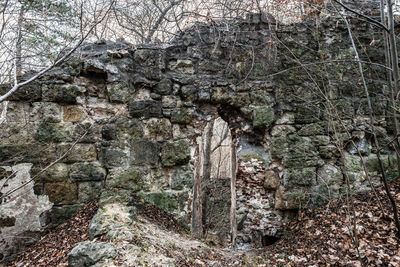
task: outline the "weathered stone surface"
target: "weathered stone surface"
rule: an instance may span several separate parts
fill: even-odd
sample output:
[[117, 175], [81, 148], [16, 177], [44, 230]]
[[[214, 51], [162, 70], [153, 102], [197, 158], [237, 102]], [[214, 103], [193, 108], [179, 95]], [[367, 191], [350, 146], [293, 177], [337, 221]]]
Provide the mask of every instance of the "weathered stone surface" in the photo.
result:
[[92, 266], [97, 263], [104, 260], [116, 258], [118, 254], [116, 249], [109, 243], [86, 241], [85, 242], [81, 242], [76, 245], [72, 250], [68, 258], [68, 266], [73, 267], [81, 267]]
[[298, 131], [298, 135], [303, 136], [310, 136], [321, 135], [325, 133], [324, 127], [319, 123], [313, 123], [304, 126]]
[[264, 188], [268, 190], [275, 190], [279, 188], [280, 182], [279, 178], [278, 177], [274, 171], [270, 170], [266, 171], [265, 173]]
[[191, 109], [187, 108], [176, 108], [178, 109], [174, 109], [171, 114], [171, 122], [174, 123], [185, 124], [189, 124], [192, 120], [192, 115], [193, 111]]
[[167, 95], [171, 93], [172, 91], [173, 82], [169, 79], [165, 78], [166, 79], [163, 79], [158, 83], [157, 84], [155, 88], [154, 87], [154, 92], [160, 95]]
[[[10, 197], [7, 201], [3, 201], [0, 206], [0, 224], [4, 224], [1, 226], [0, 243], [0, 253], [3, 257], [7, 257], [11, 254], [25, 248], [27, 244], [31, 244], [41, 237], [38, 233], [41, 229], [40, 221], [39, 219], [41, 214], [51, 208], [52, 204], [49, 200], [48, 196], [44, 195], [36, 195], [32, 187], [25, 187], [23, 193], [23, 198], [19, 197], [21, 191], [10, 195]], [[22, 164], [17, 164], [10, 167], [0, 167], [6, 174], [16, 173], [11, 179], [7, 179], [8, 175], [6, 177], [2, 177], [0, 172], [0, 185], [4, 185], [7, 181], [8, 186], [0, 186], [0, 195], [4, 194], [11, 189], [16, 188], [25, 183], [31, 180], [30, 171], [33, 165], [29, 163]]]
[[74, 104], [76, 103], [79, 90], [78, 86], [73, 85], [65, 84], [66, 85], [53, 84], [49, 85], [43, 86], [43, 99], [46, 101], [63, 103]]
[[119, 188], [123, 189], [130, 190], [133, 192], [137, 192], [146, 188], [145, 187], [144, 175], [140, 170], [132, 168], [125, 170], [115, 169], [111, 170], [106, 182], [107, 187], [110, 188]]
[[292, 133], [296, 132], [296, 128], [292, 126], [288, 125], [277, 125], [275, 126], [274, 126], [271, 132], [271, 135], [274, 136], [285, 136]]
[[129, 86], [126, 82], [119, 82], [121, 83], [116, 83], [108, 84], [107, 87], [108, 95], [111, 103], [124, 103], [128, 102], [131, 98], [131, 90]]
[[152, 118], [145, 122], [144, 132], [146, 137], [152, 140], [160, 141], [170, 139], [172, 138], [172, 127], [171, 123], [168, 119], [162, 118], [163, 119]]
[[165, 192], [159, 192], [141, 193], [139, 194], [144, 200], [149, 202], [155, 206], [167, 212], [171, 213], [176, 211], [182, 208], [188, 196], [187, 193], [182, 193], [163, 191]]
[[70, 166], [69, 175], [69, 176], [72, 180], [77, 182], [88, 181], [104, 181], [106, 176], [106, 169], [102, 168], [100, 164], [96, 162], [92, 163], [88, 163], [78, 162], [80, 163], [75, 163]]
[[161, 154], [161, 158], [163, 166], [169, 166], [182, 165], [188, 162], [190, 158], [190, 153], [189, 144], [188, 140], [182, 139], [181, 140], [175, 141], [169, 141], [165, 143], [162, 145]]
[[194, 74], [195, 70], [194, 69], [194, 65], [192, 61], [191, 60], [179, 59], [178, 60], [174, 62], [170, 62], [169, 67], [172, 70], [187, 74]]
[[307, 189], [305, 188], [300, 188], [296, 190], [290, 191], [286, 191], [281, 187], [276, 191], [275, 200], [275, 208], [281, 210], [283, 210], [298, 209], [306, 206], [309, 199], [309, 193]]
[[184, 166], [177, 168], [174, 172], [171, 177], [171, 189], [175, 190], [190, 189], [193, 187], [193, 178], [194, 174], [192, 169], [188, 166]]
[[113, 124], [107, 124], [103, 126], [101, 130], [102, 138], [104, 138], [106, 140], [113, 140], [117, 139], [117, 130], [115, 125]]
[[44, 173], [40, 175], [41, 180], [46, 183], [59, 182], [67, 182], [68, 178], [68, 165], [67, 165], [63, 163], [58, 163], [48, 168]]
[[49, 102], [36, 102], [32, 103], [32, 108], [29, 115], [30, 119], [30, 121], [35, 122], [42, 120], [46, 122], [57, 123], [61, 121], [61, 106], [55, 103]]
[[78, 201], [81, 203], [87, 203], [94, 200], [99, 198], [101, 191], [104, 187], [104, 182], [80, 182], [78, 185]]
[[43, 142], [70, 142], [74, 140], [73, 132], [73, 128], [72, 124], [68, 123], [60, 123], [42, 122], [38, 127], [36, 131], [35, 137], [38, 141]]
[[314, 167], [310, 167], [308, 168], [304, 168], [298, 169], [290, 168], [285, 170], [284, 179], [285, 186], [288, 188], [292, 188], [298, 186], [311, 186], [316, 184], [316, 175], [317, 177], [316, 168]]
[[[8, 100], [15, 101], [28, 101], [32, 102], [39, 101], [42, 99], [42, 89], [40, 83], [36, 82], [32, 82], [22, 87], [14, 93], [8, 98]], [[1, 85], [0, 86], [0, 95], [3, 95], [9, 91], [12, 87], [10, 84], [3, 84]]]
[[66, 122], [79, 122], [84, 120], [86, 116], [85, 110], [84, 110], [82, 106], [79, 106], [75, 105], [73, 106], [63, 106], [63, 120]]
[[275, 120], [275, 116], [273, 108], [269, 106], [264, 106], [262, 107], [258, 107], [254, 109], [253, 116], [253, 126], [256, 128], [266, 128], [270, 126], [274, 121]]
[[67, 152], [68, 152], [67, 156], [66, 157], [63, 161], [68, 163], [79, 162], [87, 162], [96, 161], [97, 159], [97, 152], [96, 148], [94, 144], [76, 144], [76, 145], [72, 147], [72, 144], [62, 144], [57, 147], [57, 152], [61, 155]]
[[44, 187], [44, 191], [46, 195], [48, 195], [50, 201], [56, 205], [76, 204], [77, 200], [78, 192], [77, 188], [77, 184], [73, 183], [46, 183]]
[[159, 161], [160, 148], [158, 143], [146, 140], [136, 140], [138, 141], [133, 141], [131, 148], [131, 156], [130, 161], [132, 165], [142, 165], [146, 164], [153, 165], [157, 164]]
[[104, 166], [104, 167], [109, 168], [126, 166], [128, 163], [128, 156], [126, 152], [118, 148], [108, 147], [102, 147], [100, 151], [100, 160]]
[[129, 103], [128, 107], [130, 116], [136, 118], [162, 117], [162, 106], [161, 102], [150, 100], [144, 100], [142, 101], [138, 101]]

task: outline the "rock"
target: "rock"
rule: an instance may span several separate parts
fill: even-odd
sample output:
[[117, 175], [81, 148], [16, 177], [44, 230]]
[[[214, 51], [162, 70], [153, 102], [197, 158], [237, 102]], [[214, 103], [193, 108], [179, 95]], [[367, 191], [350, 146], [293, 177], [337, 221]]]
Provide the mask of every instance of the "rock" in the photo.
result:
[[172, 90], [173, 82], [169, 79], [164, 78], [155, 86], [154, 91], [157, 94], [162, 95], [166, 95], [170, 94]]
[[190, 123], [192, 120], [192, 115], [193, 111], [191, 109], [187, 108], [177, 108], [173, 110], [171, 114], [171, 121], [172, 123], [185, 124], [190, 124]]
[[274, 171], [270, 170], [266, 171], [265, 170], [264, 176], [265, 174], [264, 187], [265, 189], [270, 190], [275, 190], [279, 188], [280, 183], [279, 179]]
[[131, 98], [131, 89], [129, 85], [125, 82], [121, 82], [117, 83], [107, 84], [107, 90], [110, 101], [110, 102], [115, 103], [124, 103], [128, 102]]
[[29, 115], [30, 117], [30, 121], [33, 122], [43, 121], [52, 123], [56, 123], [61, 122], [61, 106], [55, 103], [49, 102], [34, 102], [36, 103], [32, 103], [32, 108]]
[[287, 124], [294, 124], [295, 122], [295, 117], [294, 113], [284, 113], [281, 117], [276, 120], [276, 125]]
[[[32, 82], [20, 88], [9, 97], [8, 100], [13, 101], [27, 101], [31, 102], [40, 101], [42, 98], [42, 90], [41, 86], [39, 82]], [[9, 91], [12, 87], [10, 84], [3, 84], [1, 85], [0, 86], [0, 95], [3, 95]]]
[[76, 104], [78, 95], [79, 89], [77, 86], [68, 84], [50, 84], [46, 86], [43, 86], [43, 99], [46, 101], [62, 103], [71, 104]]
[[100, 160], [104, 166], [105, 168], [122, 167], [127, 165], [128, 163], [128, 157], [126, 152], [121, 149], [112, 147], [102, 147], [100, 151]]
[[292, 127], [294, 126], [286, 125], [277, 125], [273, 127], [271, 133], [272, 136], [283, 136], [296, 132], [296, 128]]
[[170, 62], [169, 64], [169, 68], [176, 71], [187, 74], [194, 74], [194, 65], [192, 61], [190, 60], [182, 59], [178, 59], [178, 60]]
[[42, 174], [40, 176], [41, 181], [46, 182], [44, 183], [63, 182], [67, 182], [68, 178], [68, 165], [67, 165], [63, 163], [59, 163], [55, 164], [49, 168]]
[[82, 162], [87, 162], [96, 161], [97, 159], [97, 152], [96, 148], [94, 144], [77, 144], [73, 147], [72, 148], [72, 144], [60, 144], [57, 148], [57, 152], [61, 155], [65, 153], [71, 148], [71, 149], [68, 153], [66, 158], [63, 161], [67, 163]]
[[152, 165], [156, 165], [159, 161], [160, 148], [158, 144], [158, 143], [150, 141], [144, 139], [142, 140], [133, 141], [131, 148], [131, 154], [130, 163], [133, 165], [143, 165], [147, 164]]
[[136, 118], [144, 118], [146, 119], [152, 117], [161, 117], [162, 115], [162, 106], [161, 102], [152, 100], [143, 100], [141, 101], [137, 101], [129, 103], [128, 107], [130, 116]]
[[319, 169], [317, 173], [317, 178], [318, 184], [331, 186], [332, 185], [341, 185], [343, 182], [343, 175], [338, 167], [334, 167], [336, 166], [330, 164], [326, 164]]
[[284, 183], [285, 187], [290, 188], [294, 188], [297, 186], [311, 186], [316, 184], [316, 175], [317, 177], [316, 168], [314, 167], [308, 167], [310, 168], [305, 168], [297, 169], [291, 168], [285, 169], [284, 174]]
[[74, 204], [72, 205], [53, 206], [53, 207], [50, 211], [46, 212], [46, 216], [48, 217], [43, 220], [47, 220], [47, 223], [42, 224], [42, 226], [48, 225], [50, 223], [54, 225], [58, 225], [64, 222], [69, 219], [78, 211], [85, 206], [82, 204]]
[[87, 181], [104, 181], [106, 176], [106, 169], [102, 168], [100, 164], [96, 163], [86, 163], [81, 162], [73, 164], [70, 167], [69, 177], [74, 181], [78, 182]]
[[274, 122], [275, 118], [274, 110], [269, 106], [262, 106], [264, 107], [259, 107], [254, 109], [253, 116], [253, 127], [258, 128], [268, 128]]
[[104, 260], [109, 259], [115, 259], [118, 255], [117, 250], [109, 243], [99, 242], [85, 241], [79, 243], [73, 248], [68, 257], [68, 266], [73, 267], [83, 267], [92, 266], [97, 263]]
[[63, 120], [66, 122], [77, 122], [85, 120], [86, 114], [82, 106], [72, 105], [74, 106], [63, 106]]
[[245, 92], [241, 93], [235, 93], [232, 95], [231, 102], [234, 107], [247, 107], [251, 103], [249, 93]]
[[106, 140], [116, 140], [117, 138], [117, 130], [115, 125], [113, 124], [105, 124], [101, 129], [102, 138], [104, 138]]
[[87, 203], [98, 198], [100, 195], [101, 191], [104, 187], [104, 182], [80, 182], [78, 185], [78, 201], [81, 203]]
[[189, 167], [188, 165], [177, 168], [171, 177], [171, 189], [174, 190], [191, 189], [193, 186], [193, 178], [194, 174], [193, 171], [190, 167], [190, 166]]
[[324, 127], [319, 123], [312, 123], [304, 126], [298, 131], [298, 135], [303, 136], [310, 136], [321, 135], [325, 133]]
[[299, 188], [295, 190], [291, 191], [286, 191], [281, 187], [276, 191], [275, 198], [275, 208], [281, 210], [286, 210], [304, 208], [308, 202], [309, 198], [309, 190], [305, 188]]
[[188, 197], [187, 192], [185, 193], [181, 193], [164, 191], [162, 192], [158, 192], [140, 193], [139, 196], [143, 198], [146, 202], [147, 201], [157, 207], [169, 213], [171, 213], [175, 212], [179, 210], [182, 210]]
[[42, 122], [38, 127], [35, 134], [35, 139], [39, 141], [40, 142], [70, 142], [74, 140], [73, 131], [73, 125], [70, 123], [58, 123]]
[[168, 167], [170, 166], [181, 165], [188, 163], [190, 158], [190, 149], [188, 140], [184, 139], [180, 139], [182, 140], [174, 141], [168, 141], [162, 145], [161, 151], [161, 155], [162, 165]]
[[46, 183], [44, 186], [44, 193], [49, 196], [50, 201], [56, 205], [76, 204], [77, 200], [77, 185], [74, 183]]
[[162, 118], [163, 119], [152, 118], [145, 122], [144, 132], [146, 137], [152, 140], [160, 141], [173, 138], [172, 137], [172, 127], [171, 123], [168, 119]]
[[107, 179], [106, 184], [108, 188], [119, 188], [123, 189], [130, 190], [133, 192], [137, 192], [141, 190], [145, 189], [144, 176], [141, 171], [131, 168], [130, 169], [124, 170], [119, 170], [117, 169], [110, 171], [109, 177]]
[[320, 146], [319, 148], [321, 157], [325, 159], [330, 159], [334, 157], [335, 157], [336, 154], [338, 154], [338, 150], [336, 146], [334, 145], [328, 145], [326, 146]]

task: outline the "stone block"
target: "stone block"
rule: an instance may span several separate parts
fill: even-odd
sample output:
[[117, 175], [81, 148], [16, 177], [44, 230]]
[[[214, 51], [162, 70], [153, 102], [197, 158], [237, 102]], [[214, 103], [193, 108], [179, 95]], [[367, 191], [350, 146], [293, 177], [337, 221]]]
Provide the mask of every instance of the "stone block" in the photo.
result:
[[101, 191], [104, 187], [104, 182], [82, 182], [78, 184], [78, 201], [81, 203], [87, 203], [91, 201], [99, 198]]
[[85, 205], [82, 204], [72, 204], [74, 205], [53, 206], [53, 208], [48, 212], [44, 215], [48, 218], [43, 218], [45, 222], [44, 221], [44, 225], [47, 225], [51, 223], [51, 224], [58, 225], [64, 222], [69, 219]]
[[145, 122], [144, 132], [146, 137], [152, 140], [162, 141], [163, 140], [171, 139], [173, 135], [172, 134], [172, 127], [171, 123], [168, 119], [162, 118], [160, 119], [156, 118], [152, 118]]
[[77, 195], [78, 191], [77, 188], [77, 184], [73, 183], [46, 183], [44, 186], [44, 190], [45, 194], [49, 196], [49, 200], [56, 205], [60, 205], [75, 204], [77, 201]]
[[81, 106], [75, 105], [71, 105], [69, 106], [63, 106], [63, 118], [64, 122], [78, 122], [83, 121], [86, 117], [86, 113], [83, 107]]
[[158, 144], [158, 143], [146, 140], [138, 140], [132, 142], [131, 151], [131, 157], [130, 161], [132, 165], [146, 165], [144, 164], [154, 165], [158, 163], [159, 161], [160, 148]]
[[183, 192], [171, 192], [166, 191], [162, 192], [140, 193], [139, 196], [153, 205], [169, 213], [177, 212], [178, 211], [182, 210], [185, 205], [185, 203], [187, 200], [188, 194]]
[[68, 84], [51, 84], [47, 85], [43, 85], [43, 99], [46, 101], [63, 103], [70, 104], [76, 104], [78, 95], [79, 89], [77, 86]]
[[171, 121], [172, 123], [185, 124], [189, 124], [192, 120], [193, 111], [191, 109], [187, 108], [175, 108], [171, 113]]
[[127, 166], [128, 162], [128, 158], [127, 153], [123, 150], [118, 148], [110, 147], [102, 147], [100, 151], [100, 160], [105, 168], [110, 168]]
[[303, 188], [299, 188], [292, 191], [286, 191], [282, 188], [280, 188], [276, 191], [275, 198], [275, 209], [282, 210], [289, 210], [302, 208], [306, 207], [308, 203], [310, 198], [310, 194], [309, 189]]
[[312, 123], [304, 126], [298, 131], [298, 135], [303, 136], [310, 136], [321, 135], [326, 134], [326, 133], [323, 126], [322, 127], [321, 123]]
[[134, 118], [144, 118], [157, 117], [161, 117], [162, 115], [162, 105], [160, 101], [148, 100], [143, 100], [141, 101], [137, 101], [129, 103], [128, 108], [130, 116]]
[[61, 144], [57, 146], [57, 151], [61, 156], [65, 153], [72, 147], [72, 149], [69, 151], [66, 157], [63, 161], [68, 163], [81, 162], [89, 162], [97, 160], [97, 152], [96, 148], [94, 144], [76, 144], [73, 148], [72, 144]]
[[177, 59], [179, 60], [169, 62], [169, 68], [172, 70], [186, 74], [193, 74], [195, 73], [194, 64], [192, 60], [188, 59]]
[[175, 190], [190, 189], [193, 187], [193, 183], [194, 175], [193, 170], [189, 167], [191, 166], [186, 165], [178, 168], [174, 171], [171, 177], [171, 189]]
[[264, 174], [265, 175], [264, 184], [264, 188], [268, 190], [275, 190], [279, 188], [280, 183], [279, 179], [277, 175], [274, 171], [270, 170], [266, 170]]
[[[8, 100], [13, 101], [27, 101], [31, 102], [40, 101], [42, 98], [42, 91], [41, 84], [38, 82], [32, 82], [20, 88], [9, 97]], [[0, 95], [3, 95], [9, 91], [12, 87], [10, 84], [3, 84], [1, 85], [0, 86]]]
[[253, 114], [253, 127], [258, 128], [267, 128], [272, 125], [275, 119], [275, 114], [273, 108], [269, 106], [261, 106], [263, 107], [258, 107], [254, 109]]
[[57, 123], [43, 122], [37, 127], [35, 135], [35, 139], [41, 142], [53, 142], [57, 143], [62, 142], [70, 142], [74, 140], [73, 131], [73, 125], [70, 123]]
[[188, 163], [190, 159], [190, 148], [188, 140], [184, 139], [180, 139], [182, 140], [174, 141], [168, 141], [166, 142], [162, 145], [161, 154], [162, 165], [168, 167], [178, 165], [182, 165]]
[[169, 95], [172, 91], [173, 82], [169, 79], [165, 78], [156, 84], [154, 91], [156, 94], [163, 95]]
[[[93, 266], [102, 261], [108, 259], [112, 259], [118, 257], [118, 252], [110, 243], [86, 241], [84, 242], [77, 243], [70, 253], [68, 257], [68, 266], [81, 267], [89, 266]], [[99, 267], [103, 264], [98, 264]]]
[[131, 98], [131, 90], [129, 85], [125, 82], [119, 82], [121, 83], [117, 83], [107, 84], [107, 90], [110, 102], [113, 103], [124, 103], [128, 102]]
[[110, 171], [109, 175], [106, 181], [107, 188], [117, 188], [129, 190], [133, 192], [137, 192], [146, 189], [144, 178], [144, 174], [137, 169], [132, 168], [128, 169], [119, 169], [117, 168]]
[[64, 182], [64, 183], [68, 181], [68, 167], [66, 164], [62, 163], [59, 163], [55, 164], [49, 168], [42, 174], [40, 176], [41, 181], [47, 183], [60, 182]]
[[115, 124], [105, 124], [101, 129], [102, 138], [106, 140], [116, 140], [117, 138], [117, 130]]
[[315, 167], [309, 167], [307, 168], [294, 169], [294, 168], [285, 169], [284, 174], [284, 183], [285, 187], [290, 188], [294, 188], [298, 186], [311, 186], [316, 184], [316, 179], [317, 175]]
[[232, 95], [231, 102], [234, 107], [239, 107], [237, 108], [245, 107], [249, 106], [251, 102], [249, 93], [245, 92], [241, 92], [243, 93], [235, 93]]
[[57, 123], [61, 121], [61, 106], [55, 103], [49, 102], [34, 102], [36, 103], [32, 103], [32, 107], [30, 111], [29, 117], [31, 122], [45, 121], [46, 122]]
[[70, 164], [69, 176], [72, 180], [77, 182], [88, 181], [104, 181], [106, 177], [106, 169], [102, 168], [100, 164], [96, 162], [92, 163], [88, 163], [78, 162], [80, 163], [75, 163], [71, 165]]

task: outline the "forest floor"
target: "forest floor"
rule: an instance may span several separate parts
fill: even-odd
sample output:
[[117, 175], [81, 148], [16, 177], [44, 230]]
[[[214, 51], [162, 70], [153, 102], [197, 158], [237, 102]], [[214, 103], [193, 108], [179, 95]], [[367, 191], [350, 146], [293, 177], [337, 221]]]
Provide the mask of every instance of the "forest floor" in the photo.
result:
[[[346, 199], [339, 199], [331, 202], [327, 205], [317, 209], [300, 211], [296, 219], [288, 224], [283, 238], [274, 244], [261, 249], [256, 249], [249, 251], [237, 251], [209, 246], [190, 237], [171, 216], [149, 204], [143, 204], [143, 208], [138, 210], [138, 222], [135, 227], [140, 230], [140, 239], [134, 242], [136, 246], [146, 245], [146, 258], [142, 266], [166, 266], [156, 264], [152, 261], [147, 261], [150, 257], [163, 255], [173, 260], [173, 264], [168, 266], [343, 266], [400, 266], [400, 240], [396, 235], [397, 231], [392, 216], [392, 211], [383, 188], [377, 188], [376, 193], [370, 191], [354, 195], [353, 201]], [[97, 210], [97, 203], [90, 203], [67, 222], [45, 235], [41, 240], [24, 252], [19, 255], [15, 261], [5, 266], [67, 266], [68, 254], [76, 243], [88, 240], [87, 230], [91, 219]], [[400, 205], [400, 179], [390, 184], [391, 189], [398, 205]], [[113, 266], [129, 266], [122, 257], [113, 261]]]

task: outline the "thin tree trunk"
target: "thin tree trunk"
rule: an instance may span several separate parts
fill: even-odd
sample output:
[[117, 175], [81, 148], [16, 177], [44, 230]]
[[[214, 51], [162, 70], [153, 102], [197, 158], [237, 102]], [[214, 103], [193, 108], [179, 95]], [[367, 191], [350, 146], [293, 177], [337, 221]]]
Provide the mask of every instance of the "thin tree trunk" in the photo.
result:
[[208, 200], [210, 183], [211, 173], [211, 141], [213, 132], [214, 124], [214, 120], [207, 124], [203, 138], [202, 142], [203, 146], [203, 154], [202, 177], [202, 197], [201, 195], [202, 200], [203, 218], [202, 217], [203, 233], [203, 237], [207, 230], [205, 228], [207, 220], [208, 210]]
[[200, 154], [201, 152], [202, 154], [202, 149], [199, 150], [198, 157], [196, 167], [194, 180], [193, 197], [192, 219], [192, 233], [194, 237], [200, 239], [202, 236], [202, 199], [201, 194], [202, 196], [202, 189], [201, 185], [202, 183], [200, 169], [201, 169]]
[[231, 176], [232, 174], [231, 181], [231, 208], [230, 212], [231, 236], [231, 246], [232, 248], [236, 248], [237, 227], [236, 216], [236, 183], [237, 167], [236, 146], [235, 142], [234, 141], [232, 137], [231, 148]]
[[17, 26], [17, 33], [15, 51], [15, 77], [19, 77], [22, 71], [22, 32], [24, 16], [24, 6], [22, 2], [21, 5], [18, 17]]

